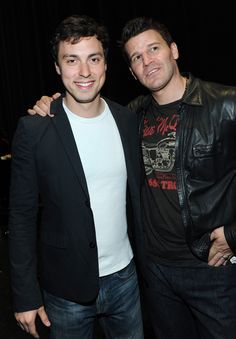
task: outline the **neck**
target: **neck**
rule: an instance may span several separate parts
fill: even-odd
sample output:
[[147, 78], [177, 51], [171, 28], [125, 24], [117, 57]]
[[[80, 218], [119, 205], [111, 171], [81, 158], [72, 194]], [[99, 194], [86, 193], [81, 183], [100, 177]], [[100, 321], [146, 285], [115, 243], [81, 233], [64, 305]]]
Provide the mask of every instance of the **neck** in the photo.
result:
[[100, 96], [96, 97], [93, 101], [89, 102], [79, 102], [75, 100], [71, 97], [66, 96], [63, 101], [70, 111], [79, 116], [86, 118], [93, 118], [100, 115], [104, 110], [105, 106], [103, 101]]
[[173, 77], [172, 78], [162, 89], [152, 93], [152, 95], [157, 103], [160, 105], [168, 104], [176, 101], [181, 99], [183, 96], [186, 90], [187, 82], [187, 78], [180, 75]]

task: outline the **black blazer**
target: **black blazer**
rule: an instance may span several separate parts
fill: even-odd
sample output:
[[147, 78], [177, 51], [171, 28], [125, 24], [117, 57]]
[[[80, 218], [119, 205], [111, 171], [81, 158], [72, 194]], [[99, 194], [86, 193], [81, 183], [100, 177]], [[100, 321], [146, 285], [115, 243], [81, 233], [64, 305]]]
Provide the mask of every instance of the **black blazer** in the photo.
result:
[[[9, 239], [9, 248], [11, 271], [11, 281], [15, 311], [25, 311], [37, 308], [42, 304], [41, 287], [53, 294], [69, 300], [81, 303], [86, 303], [95, 299], [99, 289], [98, 262], [97, 248], [93, 215], [90, 205], [90, 199], [82, 166], [69, 121], [62, 106], [62, 99], [60, 98], [51, 104], [51, 112], [55, 113], [55, 117], [27, 116], [20, 118], [13, 141], [10, 198]], [[127, 192], [128, 220], [128, 231], [131, 237], [134, 253], [138, 247], [138, 253], [141, 254], [142, 240], [142, 231], [140, 215], [140, 154], [136, 115], [120, 105], [109, 100], [105, 99], [109, 106], [119, 129], [124, 151], [128, 176]], [[40, 222], [38, 217], [39, 197], [41, 209]]]

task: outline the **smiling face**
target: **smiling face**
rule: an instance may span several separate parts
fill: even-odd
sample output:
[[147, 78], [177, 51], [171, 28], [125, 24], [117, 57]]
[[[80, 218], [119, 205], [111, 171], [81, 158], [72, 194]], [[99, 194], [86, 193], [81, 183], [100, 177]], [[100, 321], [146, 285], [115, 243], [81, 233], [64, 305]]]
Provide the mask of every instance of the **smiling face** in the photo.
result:
[[62, 81], [66, 89], [66, 99], [72, 106], [76, 103], [85, 104], [93, 103], [95, 101], [99, 101], [100, 93], [101, 89], [104, 84], [106, 76], [106, 69], [107, 67], [105, 59], [104, 52], [101, 42], [94, 36], [91, 37], [83, 37], [76, 43], [71, 43], [71, 41], [62, 41], [59, 43], [57, 64], [55, 64], [57, 73], [61, 76]]
[[178, 72], [178, 69], [176, 61], [178, 58], [178, 50], [176, 45], [173, 41], [169, 47], [167, 43], [158, 32], [152, 29], [149, 29], [129, 39], [125, 45], [125, 49], [130, 61], [130, 69], [135, 78], [139, 80], [141, 84], [148, 88], [153, 93], [164, 89]]

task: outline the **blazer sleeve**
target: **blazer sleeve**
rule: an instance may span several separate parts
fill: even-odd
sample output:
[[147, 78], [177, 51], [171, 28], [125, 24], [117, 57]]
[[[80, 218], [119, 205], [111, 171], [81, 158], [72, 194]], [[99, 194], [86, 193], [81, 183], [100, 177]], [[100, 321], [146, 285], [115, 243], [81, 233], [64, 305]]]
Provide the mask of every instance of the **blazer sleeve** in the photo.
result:
[[9, 199], [9, 251], [10, 269], [11, 285], [13, 297], [13, 305], [14, 311], [19, 312], [31, 310], [39, 308], [42, 304], [41, 291], [38, 283], [37, 268], [37, 226], [38, 204], [38, 189], [36, 167], [34, 159], [35, 137], [35, 130], [29, 122], [34, 117], [22, 117], [19, 121], [13, 140], [12, 147], [11, 174], [11, 179]]

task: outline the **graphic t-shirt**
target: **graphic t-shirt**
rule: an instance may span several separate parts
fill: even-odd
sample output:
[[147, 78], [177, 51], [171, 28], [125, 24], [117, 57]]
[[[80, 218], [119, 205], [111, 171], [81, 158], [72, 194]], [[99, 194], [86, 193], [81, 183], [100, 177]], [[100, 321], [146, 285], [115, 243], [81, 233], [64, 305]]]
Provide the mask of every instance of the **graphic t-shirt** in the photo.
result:
[[176, 131], [178, 126], [179, 118], [178, 112], [180, 103], [179, 101], [166, 105], [159, 105], [153, 100], [149, 106], [144, 119], [143, 134], [142, 150], [146, 175], [146, 180], [144, 184], [142, 193], [143, 199], [144, 218], [146, 233], [147, 248], [149, 253], [149, 257], [156, 262], [167, 264], [187, 265], [199, 262], [191, 253], [185, 239], [185, 230], [182, 222], [178, 197], [176, 187], [175, 154]]

